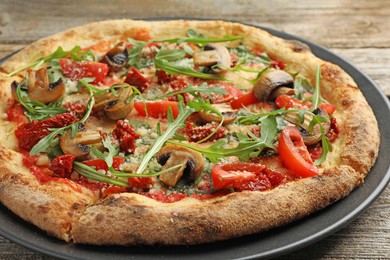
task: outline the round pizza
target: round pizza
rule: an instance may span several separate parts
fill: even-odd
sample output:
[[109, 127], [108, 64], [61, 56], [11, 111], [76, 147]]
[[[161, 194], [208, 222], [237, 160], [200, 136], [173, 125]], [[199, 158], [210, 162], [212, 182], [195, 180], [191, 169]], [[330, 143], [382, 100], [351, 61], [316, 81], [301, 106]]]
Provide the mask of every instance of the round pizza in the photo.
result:
[[353, 79], [339, 67], [313, 55], [308, 46], [298, 41], [278, 38], [261, 29], [241, 24], [221, 21], [147, 21], [117, 20], [92, 23], [54, 35], [31, 44], [4, 62], [0, 70], [1, 120], [0, 129], [0, 201], [15, 214], [57, 238], [74, 243], [104, 245], [164, 244], [169, 245], [206, 243], [256, 233], [297, 220], [346, 196], [363, 181], [376, 159], [379, 145], [379, 132], [375, 116]]

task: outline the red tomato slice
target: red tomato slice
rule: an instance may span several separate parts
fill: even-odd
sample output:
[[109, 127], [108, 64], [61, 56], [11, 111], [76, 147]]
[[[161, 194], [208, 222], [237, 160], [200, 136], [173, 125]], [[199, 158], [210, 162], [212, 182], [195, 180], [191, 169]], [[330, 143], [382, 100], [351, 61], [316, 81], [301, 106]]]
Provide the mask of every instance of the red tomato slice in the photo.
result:
[[336, 107], [330, 104], [325, 103], [321, 103], [319, 106], [320, 108], [324, 110], [329, 114], [333, 114], [336, 108]]
[[109, 187], [103, 191], [103, 194], [106, 195], [115, 194], [120, 193], [127, 192], [127, 188], [126, 187], [116, 186], [112, 186], [110, 187]]
[[91, 83], [96, 84], [102, 82], [105, 78], [109, 70], [108, 65], [104, 63], [84, 61], [75, 61], [68, 59], [59, 59], [59, 63], [62, 69], [63, 75], [72, 80], [78, 80], [82, 78], [89, 77], [93, 77], [96, 79]]
[[[147, 116], [155, 118], [167, 118], [169, 107], [172, 111], [173, 118], [175, 118], [178, 116], [179, 112], [178, 106], [178, 102], [174, 101], [153, 101], [149, 102], [145, 102], [147, 103], [140, 102], [136, 102], [134, 103], [134, 107], [140, 116]], [[146, 111], [145, 109], [146, 106]]]
[[[108, 170], [108, 166], [106, 162], [104, 160], [100, 159], [93, 159], [89, 160], [86, 160], [82, 162], [88, 166], [95, 167], [96, 170], [103, 170], [107, 172]], [[116, 170], [118, 170], [121, 164], [124, 163], [125, 159], [121, 157], [114, 157], [112, 167]]]
[[259, 102], [260, 102], [255, 96], [253, 92], [252, 91], [248, 93], [241, 96], [237, 98], [232, 100], [230, 104], [233, 109], [239, 109], [243, 107], [245, 107], [249, 105], [255, 104]]
[[217, 95], [213, 96], [211, 102], [214, 103], [222, 103], [229, 102], [235, 98], [241, 97], [243, 94], [240, 89], [239, 89], [236, 87], [231, 85], [225, 84], [224, 85], [220, 84], [219, 87], [224, 89], [229, 93], [227, 94], [221, 95]]
[[299, 177], [309, 177], [318, 175], [318, 169], [314, 164], [311, 158], [306, 146], [303, 141], [303, 139], [298, 129], [292, 126], [287, 126], [281, 133], [278, 147], [279, 149], [279, 155], [282, 161], [286, 166], [289, 169]]
[[221, 164], [215, 164], [212, 169], [212, 178], [213, 184], [216, 189], [227, 188], [231, 188], [240, 187], [244, 183], [254, 179], [258, 173], [259, 173], [266, 167], [260, 164], [247, 163], [243, 162], [233, 162], [235, 163]]

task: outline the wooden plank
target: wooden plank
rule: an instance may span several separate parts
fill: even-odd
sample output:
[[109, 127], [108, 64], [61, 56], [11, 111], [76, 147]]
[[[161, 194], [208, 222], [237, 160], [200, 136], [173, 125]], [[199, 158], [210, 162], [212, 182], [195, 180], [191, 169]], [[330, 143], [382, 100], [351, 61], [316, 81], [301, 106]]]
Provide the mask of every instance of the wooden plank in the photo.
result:
[[[172, 0], [155, 2], [151, 0], [139, 1], [118, 1], [117, 4], [107, 5], [105, 0], [68, 1], [56, 2], [45, 0], [32, 1], [14, 0], [7, 0], [0, 3], [0, 34], [0, 43], [10, 43], [23, 44], [69, 28], [75, 26], [98, 20], [130, 18], [136, 19], [148, 17], [167, 17], [178, 16], [234, 20], [266, 26], [293, 34], [332, 48], [390, 47], [390, 31], [388, 27], [390, 23], [390, 4], [384, 0], [368, 1], [336, 1], [310, 1], [310, 5], [305, 1], [222, 1], [209, 1], [205, 0], [191, 1]], [[21, 6], [29, 12], [19, 12]]]

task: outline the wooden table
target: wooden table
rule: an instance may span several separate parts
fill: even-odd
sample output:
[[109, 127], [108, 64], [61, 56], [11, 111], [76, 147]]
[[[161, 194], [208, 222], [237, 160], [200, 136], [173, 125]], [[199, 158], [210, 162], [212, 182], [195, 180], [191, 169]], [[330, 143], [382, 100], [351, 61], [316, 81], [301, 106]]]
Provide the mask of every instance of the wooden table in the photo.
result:
[[[205, 0], [188, 1], [181, 0], [105, 1], [56, 1], [40, 0], [36, 1], [10, 0], [2, 0], [0, 4], [0, 59], [37, 39], [66, 29], [70, 27], [100, 20], [128, 18], [134, 19], [164, 17], [188, 17], [221, 19], [232, 20], [264, 26], [292, 34], [324, 46], [332, 51], [348, 60], [374, 80], [389, 98], [390, 94], [390, 1], [384, 0], [318, 0], [310, 1], [276, 0], [272, 1], [226, 0], [209, 1]], [[348, 226], [331, 236], [315, 244], [282, 257], [279, 259], [341, 259], [348, 258], [381, 259], [390, 258], [390, 188], [388, 187], [375, 203], [364, 213]], [[0, 237], [0, 259], [52, 259], [32, 251]]]

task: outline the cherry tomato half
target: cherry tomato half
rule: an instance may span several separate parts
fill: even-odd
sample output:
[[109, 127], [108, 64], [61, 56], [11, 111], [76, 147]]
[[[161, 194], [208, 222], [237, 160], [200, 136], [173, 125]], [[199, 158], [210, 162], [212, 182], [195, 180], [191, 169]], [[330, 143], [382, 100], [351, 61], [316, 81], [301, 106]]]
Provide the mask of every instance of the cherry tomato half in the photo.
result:
[[105, 78], [109, 70], [108, 64], [98, 62], [80, 61], [75, 61], [68, 59], [59, 59], [59, 63], [62, 69], [63, 75], [72, 80], [78, 80], [82, 78], [88, 77], [92, 77], [96, 79], [92, 83], [94, 84], [102, 82]]
[[239, 97], [231, 101], [231, 107], [234, 109], [239, 109], [243, 107], [245, 107], [249, 105], [255, 104], [259, 102], [260, 102], [255, 96], [253, 92], [252, 91]]
[[235, 163], [221, 164], [215, 164], [212, 169], [212, 178], [213, 184], [216, 189], [227, 188], [231, 188], [240, 187], [244, 183], [254, 179], [265, 167], [264, 165], [251, 163], [239, 162], [233, 162]]
[[303, 141], [303, 139], [298, 129], [292, 126], [288, 126], [283, 129], [280, 136], [278, 148], [279, 148], [279, 155], [282, 161], [285, 165], [290, 170], [299, 177], [309, 177], [318, 175], [318, 169], [314, 164], [311, 158], [306, 146]]
[[[148, 115], [149, 117], [158, 118], [167, 118], [168, 112], [170, 108], [172, 111], [173, 118], [175, 118], [178, 116], [179, 112], [178, 106], [178, 102], [174, 101], [154, 101], [152, 102], [145, 102], [147, 103], [140, 102], [136, 102], [134, 103], [134, 107], [138, 113], [139, 115], [144, 116]], [[146, 111], [145, 109], [146, 106]]]

